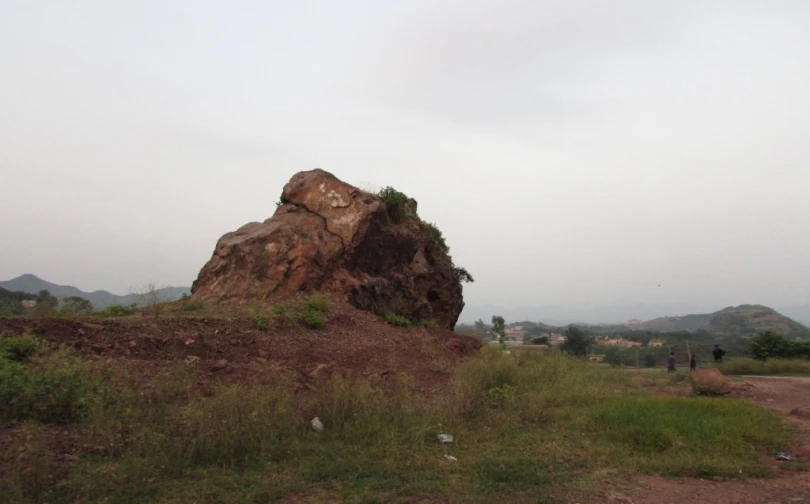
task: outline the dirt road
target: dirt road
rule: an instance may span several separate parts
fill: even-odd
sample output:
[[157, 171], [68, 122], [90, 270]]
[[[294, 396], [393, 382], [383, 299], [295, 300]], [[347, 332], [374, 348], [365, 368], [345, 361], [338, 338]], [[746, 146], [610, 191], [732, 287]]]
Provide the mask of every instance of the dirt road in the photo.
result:
[[[771, 463], [779, 476], [769, 480], [723, 481], [692, 480], [688, 479], [676, 480], [659, 477], [645, 477], [639, 481], [637, 487], [621, 495], [614, 496], [611, 502], [630, 504], [672, 504], [695, 503], [743, 504], [810, 504], [810, 473], [793, 471], [774, 459]], [[735, 381], [733, 397], [743, 398], [782, 414], [786, 422], [796, 425], [800, 431], [796, 444], [789, 453], [803, 463], [810, 463], [810, 378], [739, 377]]]

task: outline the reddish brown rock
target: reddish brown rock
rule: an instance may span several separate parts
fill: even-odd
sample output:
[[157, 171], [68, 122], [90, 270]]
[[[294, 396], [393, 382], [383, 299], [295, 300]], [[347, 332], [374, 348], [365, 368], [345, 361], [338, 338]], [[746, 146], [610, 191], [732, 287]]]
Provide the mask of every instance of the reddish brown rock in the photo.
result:
[[280, 205], [273, 216], [262, 223], [250, 223], [220, 238], [211, 259], [202, 269], [192, 288], [192, 297], [216, 303], [231, 302], [261, 301], [288, 296], [297, 292], [329, 291], [343, 297], [356, 307], [380, 315], [395, 313], [416, 320], [425, 319], [440, 327], [453, 329], [463, 306], [462, 288], [451, 259], [416, 215], [416, 201], [408, 200], [405, 218], [391, 219], [381, 198], [344, 183], [323, 169], [297, 173], [283, 189]]
[[716, 368], [711, 368], [707, 369], [699, 369], [691, 373], [691, 377], [692, 389], [696, 395], [725, 395], [732, 392], [732, 387], [729, 378], [724, 375]]

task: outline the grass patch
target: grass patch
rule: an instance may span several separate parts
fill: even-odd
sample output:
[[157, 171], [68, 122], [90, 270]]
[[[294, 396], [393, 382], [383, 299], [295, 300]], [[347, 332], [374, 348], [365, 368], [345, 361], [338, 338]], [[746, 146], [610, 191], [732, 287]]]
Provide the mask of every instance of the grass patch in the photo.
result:
[[326, 320], [323, 314], [331, 312], [331, 301], [326, 295], [320, 294], [316, 294], [300, 301], [291, 301], [279, 304], [274, 307], [273, 312], [275, 315], [287, 317], [306, 327], [313, 329], [322, 329], [325, 325]]
[[677, 476], [739, 476], [741, 471], [747, 475], [766, 476], [768, 471], [758, 462], [758, 453], [779, 451], [785, 448], [789, 439], [789, 431], [780, 422], [778, 415], [745, 402], [726, 399], [648, 396], [642, 397], [616, 398], [594, 413], [592, 419], [593, 430], [616, 450], [614, 455], [631, 463], [640, 471]]
[[384, 319], [387, 324], [397, 327], [410, 327], [412, 324], [410, 320], [406, 317], [393, 313], [389, 313], [385, 315]]
[[180, 305], [182, 310], [188, 312], [202, 311], [206, 309], [206, 304], [201, 300], [197, 300], [189, 299], [181, 302]]
[[[295, 392], [296, 376], [275, 375], [265, 383], [215, 388], [203, 394], [197, 390], [195, 368], [181, 363], [144, 385], [121, 369], [92, 370], [107, 387], [89, 389], [88, 413], [73, 420], [88, 422], [98, 454], [83, 456], [65, 480], [50, 488], [28, 485], [39, 493], [37, 499], [53, 502], [266, 502], [280, 499], [361, 502], [412, 502], [416, 499], [462, 502], [558, 502], [572, 487], [595, 492], [591, 502], [600, 501], [595, 473], [608, 469], [678, 475], [768, 475], [760, 455], [782, 449], [790, 435], [773, 414], [746, 403], [725, 399], [658, 397], [643, 394], [631, 374], [560, 355], [518, 351], [506, 356], [500, 348], [486, 347], [478, 358], [462, 363], [452, 371], [450, 392], [439, 400], [426, 401], [409, 377], [398, 373], [357, 375], [336, 373], [319, 379], [313, 388]], [[324, 422], [324, 432], [313, 432], [308, 421], [316, 415]], [[440, 432], [454, 435], [454, 444], [442, 446], [435, 438]], [[17, 366], [34, 366], [41, 356], [34, 354], [29, 365], [8, 361]], [[317, 302], [306, 308], [287, 308], [318, 313]], [[457, 462], [445, 460], [444, 453], [456, 456]]]
[[799, 359], [769, 359], [764, 361], [747, 358], [730, 359], [716, 366], [724, 375], [788, 375], [805, 376], [810, 375], [810, 361]]

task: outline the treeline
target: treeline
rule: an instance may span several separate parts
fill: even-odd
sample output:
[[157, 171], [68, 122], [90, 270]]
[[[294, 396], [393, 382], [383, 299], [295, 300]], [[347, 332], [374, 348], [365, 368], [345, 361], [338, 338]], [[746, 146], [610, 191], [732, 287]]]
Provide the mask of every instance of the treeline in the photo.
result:
[[810, 359], [810, 341], [802, 340], [791, 340], [782, 335], [772, 331], [766, 331], [748, 341], [748, 352], [751, 357], [760, 360], [766, 360], [770, 358], [791, 359]]
[[[36, 294], [32, 294], [0, 288], [0, 317], [16, 316], [29, 313], [33, 315], [41, 316], [59, 314], [89, 314], [94, 312], [94, 305], [86, 299], [76, 296], [58, 298], [50, 294], [49, 290], [43, 290]], [[35, 301], [33, 308], [27, 309], [24, 305], [23, 301]]]

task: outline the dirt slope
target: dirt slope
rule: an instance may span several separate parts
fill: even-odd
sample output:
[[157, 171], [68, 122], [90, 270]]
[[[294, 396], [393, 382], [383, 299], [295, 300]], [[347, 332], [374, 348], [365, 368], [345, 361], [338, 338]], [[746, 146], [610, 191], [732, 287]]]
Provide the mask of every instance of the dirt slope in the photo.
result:
[[314, 370], [319, 374], [350, 371], [359, 374], [401, 370], [412, 376], [424, 391], [428, 392], [447, 381], [454, 366], [462, 357], [474, 354], [481, 344], [475, 339], [456, 335], [446, 330], [417, 327], [397, 328], [389, 326], [373, 315], [346, 305], [339, 305], [328, 315], [325, 328], [318, 330], [309, 329], [283, 317], [272, 318], [266, 330], [260, 330], [253, 318], [213, 318], [181, 317], [73, 320], [61, 318], [17, 318], [0, 320], [0, 334], [35, 334], [54, 345], [70, 346], [83, 354], [118, 360], [124, 366], [132, 366], [148, 374], [178, 361], [187, 361], [203, 371], [229, 382], [243, 382], [269, 372], [295, 371], [305, 383]]

